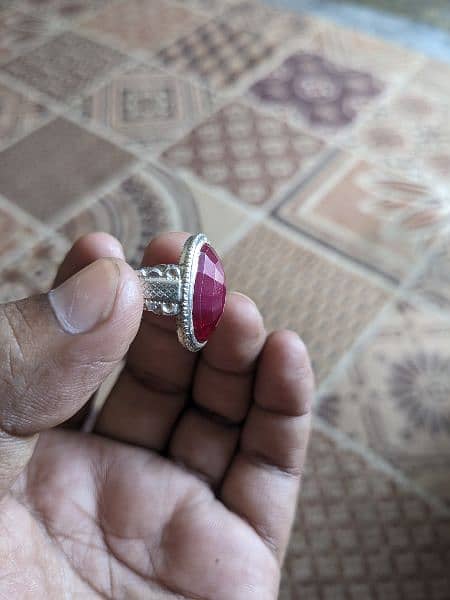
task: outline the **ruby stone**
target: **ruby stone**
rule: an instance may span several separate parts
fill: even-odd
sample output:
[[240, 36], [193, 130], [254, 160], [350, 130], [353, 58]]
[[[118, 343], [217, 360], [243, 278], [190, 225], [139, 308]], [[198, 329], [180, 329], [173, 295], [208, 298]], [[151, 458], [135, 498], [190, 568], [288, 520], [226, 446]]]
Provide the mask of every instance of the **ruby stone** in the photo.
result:
[[201, 343], [205, 342], [216, 327], [223, 313], [225, 303], [226, 291], [225, 278], [223, 266], [217, 254], [209, 244], [205, 244], [201, 247], [194, 287], [192, 317], [195, 337]]

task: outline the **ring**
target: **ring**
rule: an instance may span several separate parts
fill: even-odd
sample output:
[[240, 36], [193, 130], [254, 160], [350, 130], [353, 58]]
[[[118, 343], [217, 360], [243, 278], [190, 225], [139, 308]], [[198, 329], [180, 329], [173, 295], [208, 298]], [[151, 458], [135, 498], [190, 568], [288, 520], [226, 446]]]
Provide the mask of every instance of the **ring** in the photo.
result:
[[136, 272], [142, 283], [144, 298], [144, 309], [159, 315], [168, 316], [177, 316], [177, 332], [180, 343], [189, 351], [196, 352], [204, 347], [211, 333], [215, 330], [224, 310], [226, 294], [225, 276], [222, 262], [204, 234], [200, 233], [187, 238], [178, 264], [161, 264], [149, 267], [143, 267]]

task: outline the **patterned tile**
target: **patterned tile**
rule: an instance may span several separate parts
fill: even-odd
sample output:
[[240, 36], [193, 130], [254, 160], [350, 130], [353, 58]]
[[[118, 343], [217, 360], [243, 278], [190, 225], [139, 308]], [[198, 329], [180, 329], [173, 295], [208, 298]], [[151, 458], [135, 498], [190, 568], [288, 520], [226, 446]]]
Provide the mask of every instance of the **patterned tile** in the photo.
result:
[[105, 7], [91, 20], [84, 23], [85, 28], [110, 36], [117, 42], [128, 49], [137, 49], [156, 50], [168, 44], [180, 35], [193, 29], [205, 20], [201, 16], [184, 7], [166, 0], [125, 0]]
[[193, 85], [175, 76], [154, 68], [143, 67], [129, 72], [116, 78], [81, 103], [80, 110], [83, 117], [93, 119], [129, 139], [130, 144], [135, 144], [153, 152], [157, 152], [180, 138], [203, 115], [209, 114], [213, 109], [215, 98], [208, 90]]
[[155, 167], [150, 167], [145, 176], [133, 176], [125, 180], [116, 188], [73, 218], [61, 228], [60, 232], [73, 242], [81, 236], [92, 231], [107, 231], [119, 239], [123, 244], [128, 262], [135, 266], [140, 264], [143, 251], [152, 237], [160, 232], [178, 230], [196, 231], [200, 229], [195, 203], [189, 189], [177, 178]]
[[285, 565], [280, 600], [446, 600], [450, 584], [448, 569], [450, 557], [450, 520], [437, 514], [421, 499], [401, 488], [384, 474], [371, 467], [359, 456], [338, 446], [321, 432], [313, 431], [293, 534]]
[[188, 74], [216, 90], [222, 90], [237, 83], [244, 75], [248, 75], [253, 69], [272, 56], [278, 48], [280, 40], [268, 32], [255, 32], [240, 30], [227, 23], [226, 19], [216, 19], [208, 22], [189, 34], [180, 38], [173, 44], [161, 51], [158, 55], [159, 61], [166, 67], [179, 73]]
[[320, 383], [346, 351], [350, 349], [356, 338], [373, 319], [389, 297], [384, 291], [359, 276], [341, 268], [336, 264], [297, 244], [266, 225], [259, 225], [240, 241], [226, 257], [229, 288], [239, 290], [251, 296], [261, 309], [269, 329], [290, 328], [296, 331], [302, 336], [310, 351], [317, 379]]
[[51, 288], [58, 267], [68, 250], [68, 246], [58, 238], [54, 237], [40, 243], [24, 253], [17, 260], [0, 271], [0, 302], [8, 302], [46, 291]]
[[409, 477], [434, 494], [450, 502], [450, 362], [450, 319], [445, 319], [433, 313], [415, 309], [402, 302], [389, 312], [375, 335], [357, 350], [352, 364], [344, 375], [338, 378], [321, 401], [319, 412], [328, 421], [403, 470]]
[[450, 238], [447, 234], [438, 245], [436, 249], [429, 258], [426, 265], [412, 285], [411, 289], [442, 309], [450, 313]]
[[207, 183], [225, 188], [241, 201], [251, 204], [263, 204], [272, 198], [291, 179], [307, 172], [315, 162], [323, 147], [323, 143], [317, 139], [278, 120], [238, 103], [233, 103], [223, 108], [196, 128], [184, 139], [163, 153], [163, 158], [169, 165], [179, 167], [193, 172]]
[[0, 263], [4, 264], [9, 260], [12, 255], [20, 253], [22, 247], [31, 245], [33, 241], [37, 240], [38, 235], [34, 228], [29, 224], [24, 222], [19, 216], [13, 213], [12, 210], [4, 206], [0, 206]]
[[220, 12], [228, 5], [229, 5], [238, 0], [177, 0], [178, 3], [190, 8], [204, 12], [208, 14], [215, 14]]
[[448, 206], [436, 203], [432, 189], [401, 178], [342, 152], [337, 152], [332, 155], [322, 168], [290, 194], [276, 212], [277, 217], [297, 230], [305, 233], [359, 262], [400, 281], [414, 267], [417, 257], [424, 252], [450, 219]]
[[437, 192], [442, 191], [447, 197], [450, 186], [450, 123], [449, 118], [450, 66], [430, 61], [403, 89], [393, 100], [385, 103], [366, 124], [354, 136], [350, 142], [351, 148], [376, 160], [380, 165], [384, 165], [404, 173], [420, 182], [426, 181], [433, 185]]
[[77, 18], [83, 15], [90, 10], [99, 8], [108, 2], [108, 0], [25, 0], [24, 3], [25, 7], [37, 13], [43, 13], [49, 16], [56, 16], [68, 19]]
[[50, 117], [50, 111], [42, 105], [26, 98], [20, 94], [0, 84], [0, 148], [8, 144], [13, 140], [24, 135], [41, 124]]
[[4, 71], [56, 99], [66, 101], [83, 93], [89, 85], [97, 79], [105, 76], [124, 61], [125, 57], [118, 52], [100, 45], [70, 32], [66, 32], [30, 53], [20, 57], [5, 65]]
[[380, 94], [383, 89], [383, 83], [368, 72], [340, 66], [322, 55], [304, 51], [300, 51], [286, 59], [281, 65], [268, 75], [252, 85], [249, 91], [250, 96], [261, 102], [276, 108], [279, 112], [289, 114], [311, 128], [332, 132], [352, 123], [368, 104]]
[[102, 183], [133, 160], [131, 155], [64, 119], [58, 118], [0, 153], [0, 192], [9, 200], [29, 212], [35, 217], [46, 221], [56, 218], [59, 212], [67, 208], [81, 196]]
[[0, 63], [12, 58], [16, 52], [24, 50], [30, 44], [44, 40], [45, 36], [50, 33], [51, 29], [48, 23], [35, 16], [23, 13], [12, 9], [3, 11], [0, 15]]
[[222, 18], [229, 24], [239, 29], [244, 29], [258, 32], [265, 28], [270, 28], [271, 34], [275, 33], [285, 40], [290, 37], [304, 33], [307, 28], [308, 20], [307, 18], [296, 13], [292, 13], [287, 11], [282, 11], [272, 8], [258, 0], [244, 0], [235, 3], [225, 11]]

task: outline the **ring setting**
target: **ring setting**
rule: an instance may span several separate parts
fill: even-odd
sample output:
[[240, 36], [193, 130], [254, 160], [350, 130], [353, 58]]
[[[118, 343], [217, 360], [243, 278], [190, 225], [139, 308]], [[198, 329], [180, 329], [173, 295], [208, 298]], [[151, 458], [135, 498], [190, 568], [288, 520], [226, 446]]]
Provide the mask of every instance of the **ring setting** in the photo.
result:
[[177, 317], [177, 332], [180, 343], [187, 349], [193, 352], [201, 350], [216, 327], [223, 313], [226, 296], [225, 276], [222, 262], [204, 234], [200, 233], [188, 238], [185, 243], [178, 264], [163, 264], [139, 268], [137, 274], [142, 283], [144, 298], [144, 309], [159, 315]]

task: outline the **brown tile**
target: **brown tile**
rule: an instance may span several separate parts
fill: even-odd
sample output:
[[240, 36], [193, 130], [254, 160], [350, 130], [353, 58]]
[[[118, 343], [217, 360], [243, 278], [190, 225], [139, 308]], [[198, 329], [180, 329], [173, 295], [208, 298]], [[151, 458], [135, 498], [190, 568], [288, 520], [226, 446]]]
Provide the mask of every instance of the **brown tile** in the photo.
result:
[[424, 267], [415, 280], [411, 285], [410, 289], [423, 297], [427, 300], [443, 310], [450, 313], [450, 241], [448, 236], [443, 236], [441, 242], [437, 245], [436, 249], [429, 257]]
[[34, 294], [47, 291], [51, 288], [58, 268], [68, 249], [68, 245], [56, 236], [42, 242], [25, 252], [16, 260], [0, 271], [0, 302], [7, 302], [27, 297]]
[[450, 587], [448, 568], [450, 557], [450, 520], [434, 511], [422, 500], [365, 462], [363, 458], [339, 446], [319, 431], [313, 431], [293, 533], [283, 572], [280, 600], [388, 600], [443, 600], [447, 598]]
[[277, 217], [295, 229], [315, 238], [361, 263], [394, 279], [401, 280], [414, 268], [417, 260], [435, 239], [438, 230], [446, 224], [442, 207], [431, 201], [433, 194], [432, 190], [369, 164], [343, 152], [336, 152], [331, 155], [322, 167], [290, 194], [277, 210]]
[[353, 344], [358, 336], [375, 317], [388, 298], [386, 292], [359, 276], [343, 269], [338, 265], [298, 244], [267, 225], [260, 225], [253, 229], [226, 256], [227, 275], [230, 289], [242, 291], [254, 299], [262, 311], [269, 329], [291, 328], [300, 334], [309, 348], [317, 378], [320, 383]]
[[59, 211], [66, 209], [82, 195], [92, 190], [128, 164], [133, 160], [132, 156], [103, 139], [96, 136], [62, 118], [58, 118], [0, 153], [0, 193], [35, 217], [45, 221], [54, 219]]
[[450, 502], [450, 319], [445, 319], [433, 312], [415, 309], [402, 302], [389, 311], [373, 336], [358, 348], [351, 365], [331, 386], [319, 404], [319, 412], [325, 419], [405, 472], [407, 476], [434, 494]]
[[308, 172], [315, 163], [324, 145], [320, 140], [288, 125], [281, 121], [256, 111], [242, 104], [234, 103], [223, 108], [197, 127], [184, 139], [163, 153], [163, 159], [170, 165], [191, 171], [208, 183], [226, 189], [242, 202], [252, 204], [263, 204], [270, 200], [292, 179]]
[[1, 84], [0, 85], [0, 148], [8, 145], [17, 138], [22, 136], [42, 124], [49, 118], [51, 113], [44, 105], [35, 102], [12, 90]]
[[139, 49], [156, 50], [167, 45], [180, 35], [193, 29], [204, 21], [202, 17], [186, 8], [166, 0], [124, 0], [105, 7], [91, 20], [84, 23], [84, 27], [102, 34], [110, 36], [117, 42], [127, 49]]
[[211, 113], [216, 99], [208, 90], [193, 85], [175, 76], [156, 68], [142, 67], [128, 72], [119, 76], [87, 98], [83, 100], [78, 109], [82, 116], [97, 121], [128, 139], [130, 145], [135, 145], [151, 152], [156, 153], [182, 137], [201, 116]]
[[248, 75], [258, 66], [271, 57], [278, 50], [280, 41], [277, 37], [266, 31], [255, 32], [238, 29], [229, 24], [226, 19], [215, 19], [199, 27], [191, 33], [179, 38], [174, 44], [170, 45], [159, 53], [157, 57], [161, 64], [169, 69], [182, 74], [187, 74], [216, 90], [223, 90], [238, 83], [243, 77]]
[[156, 167], [152, 167], [147, 170], [145, 175], [135, 175], [125, 180], [115, 189], [98, 200], [69, 221], [60, 229], [60, 233], [66, 236], [69, 240], [74, 241], [83, 235], [92, 231], [106, 231], [118, 238], [123, 244], [128, 262], [135, 266], [140, 264], [144, 250], [151, 238], [160, 232], [177, 230], [196, 231], [200, 229], [196, 207], [191, 192], [178, 178]]
[[16, 59], [4, 66], [6, 72], [27, 84], [34, 87], [57, 100], [68, 101], [84, 92], [88, 86], [98, 78], [104, 77], [125, 60], [124, 56], [116, 51], [69, 32], [65, 32], [37, 49]]
[[14, 56], [16, 52], [25, 50], [28, 45], [44, 40], [46, 35], [50, 33], [51, 29], [50, 25], [38, 17], [12, 9], [0, 12], [0, 63], [4, 62]]
[[450, 67], [434, 61], [428, 61], [424, 68], [408, 82], [400, 92], [382, 105], [370, 119], [356, 132], [348, 142], [349, 148], [375, 161], [381, 166], [392, 168], [422, 184], [426, 183], [433, 188], [433, 195], [439, 203], [448, 203], [448, 195], [450, 188], [450, 124], [449, 119]]

